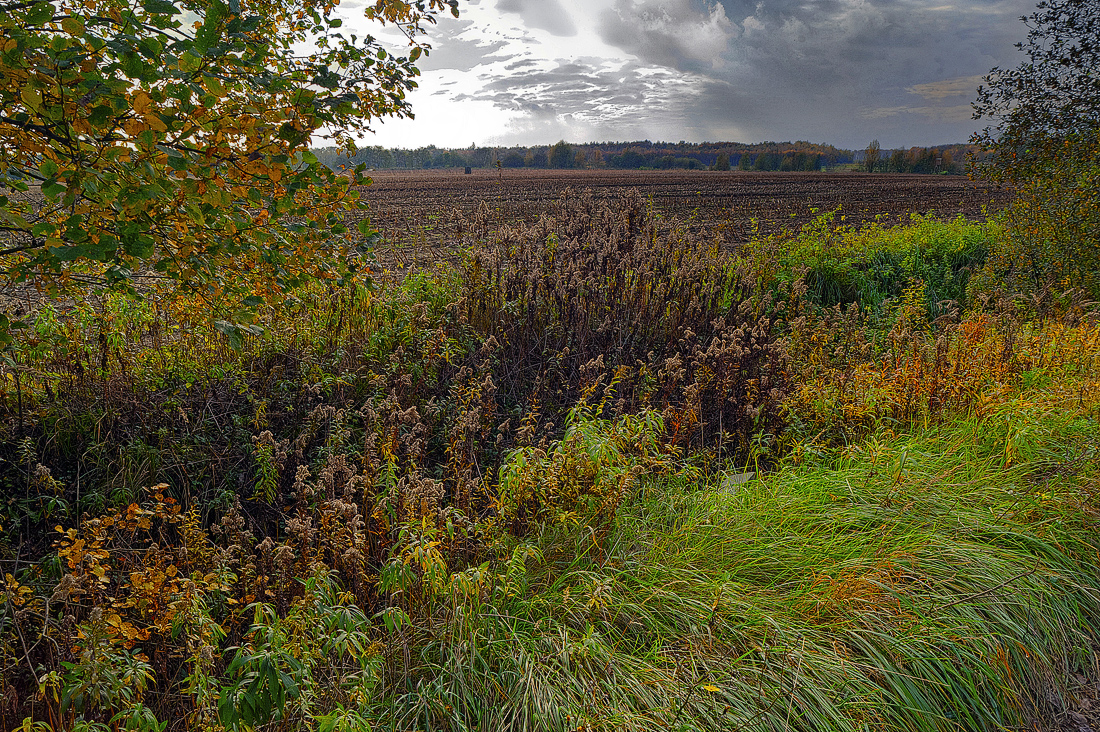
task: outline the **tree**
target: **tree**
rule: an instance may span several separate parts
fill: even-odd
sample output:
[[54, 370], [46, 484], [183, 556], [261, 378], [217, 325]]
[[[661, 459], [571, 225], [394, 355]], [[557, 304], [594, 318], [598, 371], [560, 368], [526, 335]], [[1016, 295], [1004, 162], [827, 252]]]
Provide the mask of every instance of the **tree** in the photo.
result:
[[509, 168], [521, 168], [524, 164], [524, 157], [519, 150], [511, 150], [506, 153], [502, 159], [502, 166]]
[[[371, 237], [354, 238], [344, 225], [342, 211], [355, 204], [353, 185], [367, 183], [361, 168], [341, 177], [319, 164], [307, 149], [312, 137], [325, 129], [339, 131], [332, 137], [351, 152], [351, 133], [367, 129], [370, 121], [382, 115], [412, 116], [404, 93], [415, 86], [416, 60], [428, 47], [417, 39], [447, 6], [457, 16], [457, 0], [379, 0], [365, 11], [368, 19], [398, 27], [408, 39], [408, 55], [392, 55], [373, 37], [344, 36], [330, 0], [0, 0], [0, 283], [29, 283], [55, 296], [76, 286], [136, 291], [138, 281], [193, 295], [232, 322], [246, 322], [258, 304], [276, 301], [311, 278], [346, 281], [358, 268], [358, 253]], [[0, 340], [11, 341], [9, 315], [0, 313]]]
[[549, 156], [549, 166], [553, 168], [572, 168], [574, 161], [574, 154], [571, 146], [563, 140], [552, 146]]
[[984, 79], [974, 105], [974, 119], [990, 118], [996, 123], [975, 136], [974, 141], [996, 152], [995, 171], [1013, 180], [1027, 174], [1032, 163], [1043, 166], [1059, 143], [1076, 137], [1093, 135], [1100, 127], [1100, 19], [1100, 4], [1087, 0], [1043, 0], [1033, 14], [1021, 19], [1029, 29], [1027, 40], [1015, 45], [1029, 57], [1014, 69], [994, 68]]
[[879, 161], [881, 154], [881, 148], [878, 140], [874, 138], [865, 150], [864, 165], [868, 173], [873, 173]]
[[525, 161], [525, 167], [546, 168], [548, 163], [547, 154], [545, 148], [535, 148], [528, 151]]
[[718, 153], [716, 161], [712, 167], [711, 165], [711, 170], [718, 171], [729, 171], [731, 168], [728, 153], [723, 151]]
[[971, 140], [992, 153], [991, 162], [979, 172], [1015, 189], [1018, 198], [1006, 213], [1009, 237], [992, 256], [992, 264], [1010, 284], [1041, 290], [1068, 285], [1085, 288], [1100, 297], [1100, 73], [1100, 5], [1090, 0], [1044, 0], [1031, 15], [1021, 19], [1029, 29], [1026, 40], [1016, 45], [1028, 58], [1013, 69], [995, 68], [985, 77], [974, 106], [974, 119], [989, 119], [994, 122]]
[[889, 161], [889, 171], [899, 173], [909, 172], [909, 165], [905, 151], [900, 149], [892, 151]]

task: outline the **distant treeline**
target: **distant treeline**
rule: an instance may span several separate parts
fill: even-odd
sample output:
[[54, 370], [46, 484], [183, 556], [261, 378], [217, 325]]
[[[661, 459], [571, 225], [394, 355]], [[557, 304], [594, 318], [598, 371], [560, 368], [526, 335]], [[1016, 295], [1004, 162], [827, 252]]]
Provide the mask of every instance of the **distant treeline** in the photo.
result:
[[[771, 171], [825, 171], [857, 166], [864, 158], [864, 150], [845, 150], [828, 145], [806, 142], [768, 142], [752, 144], [723, 142], [709, 143], [668, 143], [645, 141], [636, 142], [569, 143], [562, 141], [548, 146], [482, 147], [473, 146], [465, 149], [447, 149], [430, 146], [413, 149], [366, 147], [349, 156], [343, 148], [329, 147], [312, 150], [320, 161], [331, 168], [363, 164], [372, 169], [484, 168], [493, 167], [545, 169], [669, 169]], [[965, 172], [968, 153], [977, 150], [969, 145], [955, 144], [936, 147], [881, 151], [876, 172], [943, 173], [957, 174]]]
[[875, 167], [875, 172], [916, 173], [931, 174], [935, 173], [964, 174], [970, 157], [975, 157], [982, 162], [987, 155], [975, 145], [956, 144], [937, 147], [917, 147], [885, 151]]

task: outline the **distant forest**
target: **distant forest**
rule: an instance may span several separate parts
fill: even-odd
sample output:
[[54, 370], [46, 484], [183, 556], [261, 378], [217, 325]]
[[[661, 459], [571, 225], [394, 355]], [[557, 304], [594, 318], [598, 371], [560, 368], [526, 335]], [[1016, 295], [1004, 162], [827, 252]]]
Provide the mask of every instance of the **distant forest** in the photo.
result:
[[[563, 169], [672, 169], [770, 171], [834, 171], [840, 169], [868, 169], [866, 150], [849, 150], [808, 142], [768, 142], [752, 144], [724, 142], [706, 143], [665, 143], [646, 141], [636, 142], [569, 143], [561, 141], [553, 145], [522, 147], [472, 147], [464, 149], [447, 149], [430, 146], [414, 149], [393, 149], [377, 146], [361, 148], [351, 157], [343, 148], [329, 147], [312, 150], [322, 163], [334, 169], [362, 164], [371, 169], [491, 168], [499, 165], [504, 168]], [[879, 150], [874, 172], [963, 174], [966, 170], [968, 155], [979, 154], [975, 145], [951, 144], [942, 146]]]

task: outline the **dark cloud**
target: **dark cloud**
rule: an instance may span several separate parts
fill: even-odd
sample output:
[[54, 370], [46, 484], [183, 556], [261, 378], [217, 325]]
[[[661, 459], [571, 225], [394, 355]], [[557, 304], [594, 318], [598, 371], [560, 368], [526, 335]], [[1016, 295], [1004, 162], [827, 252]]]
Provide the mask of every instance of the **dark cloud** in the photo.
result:
[[[642, 62], [703, 76], [697, 101], [690, 114], [701, 129], [716, 128], [733, 119], [739, 127], [773, 140], [791, 137], [837, 138], [838, 133], [865, 135], [882, 127], [903, 137], [922, 125], [936, 128], [935, 137], [965, 139], [973, 126], [962, 111], [975, 92], [959, 83], [998, 64], [1023, 30], [1017, 19], [1032, 6], [1031, 0], [982, 0], [953, 3], [935, 0], [723, 0], [710, 4], [705, 0], [617, 0], [613, 9], [603, 15], [599, 29], [602, 40], [639, 57]], [[928, 84], [946, 84], [934, 95], [921, 94]]]

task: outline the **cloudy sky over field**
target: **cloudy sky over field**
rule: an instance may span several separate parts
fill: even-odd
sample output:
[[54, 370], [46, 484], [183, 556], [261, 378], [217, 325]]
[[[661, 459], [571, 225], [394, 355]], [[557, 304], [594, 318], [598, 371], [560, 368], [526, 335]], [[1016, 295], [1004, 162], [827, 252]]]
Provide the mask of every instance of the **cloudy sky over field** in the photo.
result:
[[[971, 119], [971, 104], [981, 77], [995, 65], [1015, 66], [1023, 56], [1013, 47], [1027, 32], [1019, 18], [1035, 8], [1032, 0], [595, 0], [460, 0], [461, 18], [443, 17], [429, 32], [432, 54], [421, 62], [420, 87], [411, 97], [416, 120], [382, 122], [362, 144], [407, 147], [531, 144], [634, 140], [747, 142], [805, 140], [858, 149], [876, 137], [884, 148], [964, 142], [979, 124]], [[343, 12], [351, 24], [378, 35], [378, 29], [353, 21], [364, 0], [344, 0]]]

